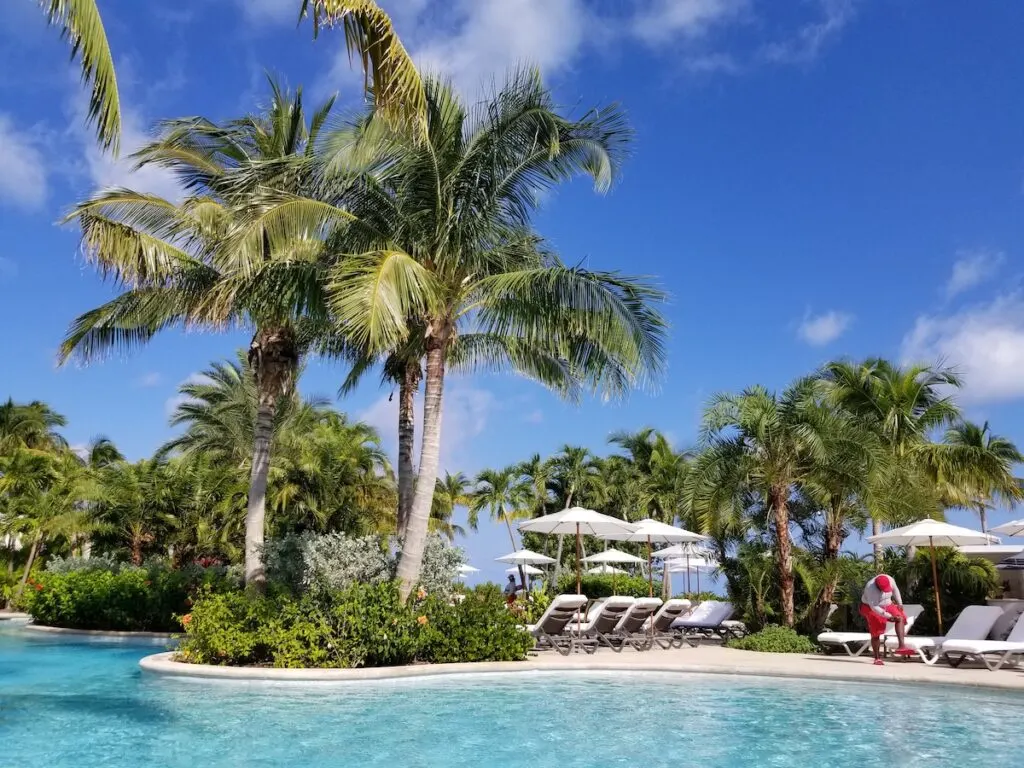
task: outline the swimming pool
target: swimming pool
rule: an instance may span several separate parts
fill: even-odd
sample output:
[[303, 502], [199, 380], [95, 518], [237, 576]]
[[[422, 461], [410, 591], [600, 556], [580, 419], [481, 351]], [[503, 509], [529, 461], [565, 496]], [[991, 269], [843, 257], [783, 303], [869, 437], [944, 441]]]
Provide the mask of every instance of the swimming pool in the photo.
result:
[[493, 766], [497, 768], [594, 768], [612, 766], [731, 768], [738, 766], [939, 766], [960, 764], [1000, 766], [1019, 764], [1019, 724], [1024, 721], [1024, 695], [956, 689], [708, 676], [605, 675], [561, 676], [544, 673], [338, 685], [253, 683], [172, 679], [141, 673], [136, 662], [155, 647], [74, 643], [0, 628], [0, 766], [63, 768], [142, 766], [261, 766], [317, 768], [324, 766]]

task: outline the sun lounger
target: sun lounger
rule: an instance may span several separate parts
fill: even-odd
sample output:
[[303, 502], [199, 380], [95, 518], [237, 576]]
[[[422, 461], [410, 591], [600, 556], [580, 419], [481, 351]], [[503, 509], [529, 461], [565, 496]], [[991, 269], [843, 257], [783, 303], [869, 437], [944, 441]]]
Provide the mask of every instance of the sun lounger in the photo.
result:
[[540, 650], [551, 648], [563, 655], [569, 655], [573, 648], [573, 637], [567, 630], [568, 625], [576, 619], [578, 613], [587, 602], [587, 597], [580, 595], [569, 595], [563, 594], [555, 597], [537, 622], [525, 628], [534, 636], [536, 642], [535, 649]]
[[672, 628], [680, 632], [684, 640], [693, 646], [698, 645], [701, 639], [718, 636], [724, 639], [731, 637], [741, 637], [746, 634], [746, 629], [742, 622], [729, 621], [735, 610], [730, 603], [718, 601], [703, 601], [690, 614], [673, 622]]
[[[822, 646], [826, 653], [841, 649], [848, 655], [852, 657], [858, 657], [867, 651], [870, 647], [870, 634], [866, 632], [840, 632], [826, 631], [818, 635], [817, 642]], [[908, 604], [903, 606], [907, 617], [905, 630], [909, 631], [913, 624], [923, 611], [923, 606], [915, 604]], [[894, 622], [888, 622], [886, 629], [885, 637], [895, 636], [895, 626]]]
[[648, 650], [653, 644], [653, 634], [649, 627], [649, 621], [662, 606], [661, 598], [648, 597], [637, 598], [615, 628], [610, 639], [618, 644], [618, 648], [612, 647], [615, 652], [619, 652], [629, 644], [637, 650]]
[[[906, 647], [912, 649], [926, 664], [933, 665], [942, 657], [944, 643], [951, 640], [960, 640], [977, 641], [985, 639], [998, 618], [1002, 615], [1003, 609], [996, 606], [968, 606], [961, 613], [944, 637], [929, 637], [907, 636], [905, 640]], [[891, 650], [896, 648], [898, 641], [894, 638], [886, 638], [886, 647]]]
[[601, 644], [618, 651], [619, 642], [613, 635], [614, 631], [635, 603], [635, 598], [622, 596], [612, 596], [590, 609], [587, 621], [580, 623], [569, 622], [566, 630], [571, 634], [574, 644], [582, 648], [589, 653], [593, 653]]
[[1014, 667], [1024, 656], [1024, 615], [1017, 620], [1006, 641], [985, 640], [948, 639], [941, 645], [941, 653], [952, 666], [957, 667], [966, 660], [971, 659], [979, 660], [990, 670], [995, 671], [1008, 664]]
[[670, 599], [663, 604], [651, 621], [654, 642], [663, 648], [680, 647], [685, 643], [681, 630], [672, 630], [672, 624], [678, 619], [684, 616], [693, 605], [689, 600], [681, 599]]

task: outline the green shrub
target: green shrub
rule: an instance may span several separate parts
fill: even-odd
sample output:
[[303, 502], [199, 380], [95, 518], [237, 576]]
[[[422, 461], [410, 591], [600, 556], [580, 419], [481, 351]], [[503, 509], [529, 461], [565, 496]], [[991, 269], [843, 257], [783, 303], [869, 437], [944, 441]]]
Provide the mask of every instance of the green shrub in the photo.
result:
[[177, 632], [182, 628], [175, 616], [188, 612], [192, 598], [202, 590], [223, 590], [232, 585], [220, 569], [193, 567], [176, 571], [156, 565], [148, 567], [125, 567], [119, 570], [96, 569], [44, 572], [28, 582], [21, 604], [38, 624], [65, 628], [95, 630]]
[[727, 646], [736, 649], [770, 653], [792, 653], [809, 654], [815, 652], [815, 644], [808, 638], [799, 634], [790, 628], [774, 625], [770, 625], [758, 632], [741, 638], [728, 641]]
[[311, 592], [297, 596], [284, 588], [259, 597], [241, 593], [203, 595], [195, 604], [190, 614], [181, 618], [186, 630], [178, 655], [187, 662], [234, 666], [249, 665], [336, 668], [395, 666], [417, 661], [431, 663], [516, 660], [524, 658], [532, 643], [530, 636], [518, 628], [515, 615], [507, 610], [499, 590], [474, 590], [456, 605], [422, 592], [406, 606], [400, 603], [396, 583], [356, 584], [334, 592]]
[[[649, 595], [650, 586], [647, 578], [640, 576], [618, 575], [613, 578], [611, 575], [583, 574], [581, 581], [581, 593], [592, 599], [608, 597], [615, 595], [638, 597], [645, 597]], [[562, 574], [558, 582], [558, 594], [576, 594], [576, 576], [574, 572]], [[661, 580], [655, 579], [653, 583], [653, 592], [654, 596], [660, 596], [662, 587]]]

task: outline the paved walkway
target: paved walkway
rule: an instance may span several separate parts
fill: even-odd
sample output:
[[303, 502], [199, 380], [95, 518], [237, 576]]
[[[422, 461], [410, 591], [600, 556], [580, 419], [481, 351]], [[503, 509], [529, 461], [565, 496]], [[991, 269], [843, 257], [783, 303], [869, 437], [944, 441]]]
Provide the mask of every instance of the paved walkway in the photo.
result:
[[708, 644], [700, 647], [639, 652], [628, 649], [619, 654], [603, 648], [593, 655], [579, 654], [564, 657], [552, 652], [541, 653], [524, 662], [435, 665], [349, 670], [318, 670], [215, 667], [174, 663], [170, 652], [144, 658], [140, 665], [149, 672], [179, 676], [302, 681], [349, 681], [457, 674], [510, 673], [529, 671], [556, 671], [587, 670], [733, 674], [893, 683], [918, 683], [972, 686], [1024, 691], [1024, 670], [1008, 669], [992, 672], [980, 667], [952, 669], [947, 665], [931, 667], [917, 661], [892, 661], [876, 668], [869, 659], [834, 656], [768, 654], [736, 650]]

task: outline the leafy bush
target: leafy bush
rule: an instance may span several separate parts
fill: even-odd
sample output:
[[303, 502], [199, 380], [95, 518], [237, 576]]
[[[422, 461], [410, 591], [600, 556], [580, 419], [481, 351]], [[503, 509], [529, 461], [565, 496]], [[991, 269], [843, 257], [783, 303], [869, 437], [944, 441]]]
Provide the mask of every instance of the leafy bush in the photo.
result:
[[401, 665], [416, 661], [435, 663], [463, 661], [508, 660], [522, 659], [533, 643], [529, 635], [517, 628], [515, 616], [506, 609], [498, 589], [472, 591], [456, 605], [423, 591], [408, 605], [401, 604], [395, 582], [377, 584], [354, 584], [332, 593], [311, 591], [297, 596], [285, 589], [272, 590], [266, 597], [240, 593], [204, 595], [181, 621], [187, 630], [178, 654], [183, 661], [221, 665], [264, 665], [278, 667], [350, 668]]
[[809, 654], [815, 652], [815, 644], [808, 638], [799, 634], [790, 628], [774, 625], [770, 625], [758, 632], [741, 638], [728, 641], [727, 646], [736, 649], [770, 653], [792, 653]]
[[87, 558], [72, 556], [67, 557], [55, 556], [51, 557], [46, 564], [45, 571], [49, 573], [68, 573], [74, 571], [101, 571], [118, 572], [125, 564], [108, 554]]
[[[618, 575], [613, 579], [612, 575], [597, 575], [583, 574], [581, 582], [581, 593], [592, 599], [608, 597], [613, 595], [639, 597], [645, 597], [649, 595], [650, 586], [647, 578], [640, 576]], [[576, 577], [575, 573], [563, 573], [558, 582], [558, 594], [576, 594]], [[662, 587], [661, 580], [655, 579], [653, 585], [653, 592], [655, 596], [660, 596]]]
[[[351, 537], [341, 533], [318, 534], [288, 535], [269, 542], [265, 548], [266, 567], [269, 580], [286, 586], [296, 594], [305, 590], [336, 592], [358, 583], [377, 585], [393, 581], [397, 570], [398, 554], [389, 540], [376, 536]], [[450, 545], [439, 536], [429, 536], [425, 545], [420, 583], [429, 593], [449, 598], [460, 566], [465, 560], [461, 550]]]
[[116, 631], [142, 631], [175, 632], [181, 630], [181, 625], [175, 617], [188, 611], [192, 599], [202, 590], [223, 590], [237, 586], [224, 575], [224, 568], [203, 569], [197, 566], [179, 570], [172, 570], [161, 566], [139, 567], [126, 566], [116, 571], [101, 569], [72, 570], [55, 572], [45, 571], [38, 578], [29, 581], [22, 599], [23, 606], [38, 624], [65, 628]]

